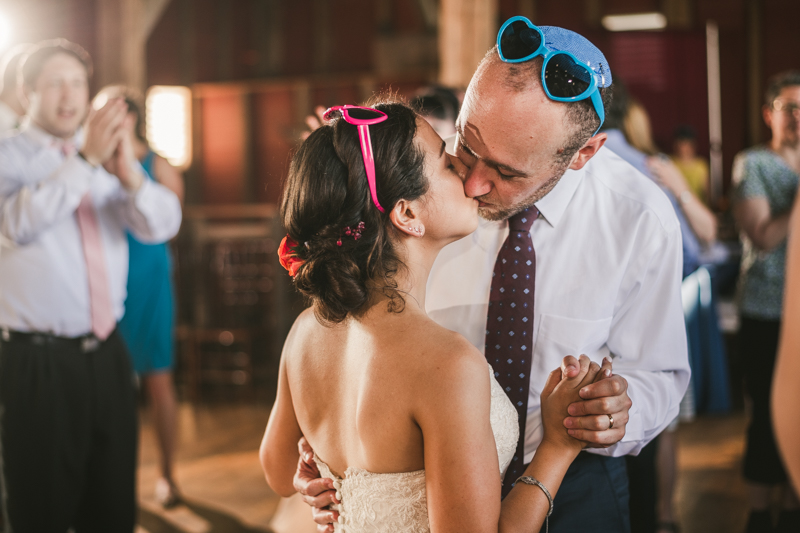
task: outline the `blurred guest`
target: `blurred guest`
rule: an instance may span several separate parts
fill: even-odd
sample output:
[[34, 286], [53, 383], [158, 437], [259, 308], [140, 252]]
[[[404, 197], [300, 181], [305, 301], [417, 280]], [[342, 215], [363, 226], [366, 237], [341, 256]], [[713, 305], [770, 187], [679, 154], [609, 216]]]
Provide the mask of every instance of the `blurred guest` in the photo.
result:
[[773, 77], [768, 84], [763, 117], [773, 136], [766, 145], [753, 147], [738, 154], [734, 162], [733, 177], [735, 186], [734, 215], [741, 229], [744, 251], [742, 263], [739, 342], [746, 387], [752, 402], [752, 410], [744, 462], [744, 476], [749, 486], [750, 515], [747, 527], [748, 533], [772, 530], [770, 503], [772, 489], [777, 486], [784, 488], [779, 525], [779, 531], [800, 531], [797, 494], [787, 485], [787, 475], [776, 447], [770, 415], [770, 391], [782, 320], [782, 308], [788, 231], [793, 202], [797, 191], [800, 165], [800, 71], [789, 71]]
[[677, 200], [681, 210], [694, 234], [705, 247], [716, 241], [717, 229], [717, 219], [694, 192], [679, 168], [657, 149], [652, 139], [652, 128], [646, 109], [636, 100], [631, 99], [624, 119], [623, 132], [629, 143], [640, 151], [650, 156], [647, 160], [647, 166], [651, 173], [671, 194]]
[[460, 101], [454, 90], [443, 86], [433, 85], [418, 90], [410, 102], [411, 106], [430, 124], [440, 137], [447, 138], [456, 134], [456, 121], [460, 108]]
[[[800, 328], [787, 328], [782, 329], [778, 357], [775, 370], [772, 395], [772, 413], [775, 426], [775, 433], [785, 466], [788, 471], [796, 494], [800, 489], [800, 427], [797, 423], [800, 418], [800, 345]], [[784, 320], [787, 324], [800, 324], [800, 217], [794, 216], [790, 223], [783, 316]], [[794, 210], [800, 200], [800, 195], [796, 195]]]
[[20, 44], [10, 49], [0, 61], [0, 71], [2, 71], [2, 89], [0, 89], [0, 136], [17, 129], [20, 125], [22, 118], [25, 114], [25, 107], [20, 98], [18, 74], [18, 68], [21, 57], [31, 48], [31, 44]]
[[[147, 392], [152, 408], [161, 455], [161, 476], [156, 485], [156, 499], [165, 507], [171, 507], [178, 503], [179, 495], [173, 474], [173, 461], [177, 438], [177, 404], [172, 372], [174, 356], [174, 293], [172, 285], [172, 261], [169, 247], [166, 243], [152, 244], [143, 243], [128, 232], [129, 264], [125, 314], [119, 324], [119, 330], [128, 348], [134, 368]], [[153, 151], [147, 142], [144, 132], [144, 117], [141, 100], [132, 90], [118, 85], [102, 89], [95, 99], [95, 105], [113, 98], [123, 98], [128, 107], [128, 114], [124, 126], [129, 132], [129, 136], [136, 158], [142, 165], [148, 178], [162, 184], [183, 200], [184, 185], [182, 176], [167, 160]]]
[[122, 99], [111, 100], [101, 109], [88, 115], [84, 129], [80, 127], [88, 112], [91, 63], [87, 52], [77, 45], [63, 39], [39, 43], [20, 62], [29, 119], [17, 135], [0, 141], [0, 233], [15, 245], [0, 253], [0, 408], [3, 413], [0, 433], [7, 528], [14, 532], [133, 531], [135, 521], [136, 407], [132, 368], [116, 324], [123, 314], [128, 263], [127, 229], [145, 242], [163, 242], [176, 234], [181, 220], [180, 202], [171, 190], [144, 177], [125, 127], [127, 107]]
[[[615, 81], [613, 87], [614, 97], [608, 111], [604, 125], [603, 130], [607, 135], [606, 147], [654, 181], [658, 181], [648, 165], [649, 154], [633, 146], [624, 134], [626, 116], [630, 107], [630, 98], [624, 85], [620, 81]], [[700, 263], [701, 246], [676, 197], [662, 183], [662, 188], [672, 204], [680, 223], [681, 228], [683, 255], [683, 274], [684, 278], [696, 270]], [[648, 143], [645, 141], [638, 146], [646, 148]]]
[[672, 161], [684, 177], [689, 187], [695, 196], [708, 206], [709, 200], [708, 192], [709, 180], [709, 169], [707, 161], [696, 154], [696, 137], [693, 127], [686, 125], [682, 125], [677, 128], [674, 135]]

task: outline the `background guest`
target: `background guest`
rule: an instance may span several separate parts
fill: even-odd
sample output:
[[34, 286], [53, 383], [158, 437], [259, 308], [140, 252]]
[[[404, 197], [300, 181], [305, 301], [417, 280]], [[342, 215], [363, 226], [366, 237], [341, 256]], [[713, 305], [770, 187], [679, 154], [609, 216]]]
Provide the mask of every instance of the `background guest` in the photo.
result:
[[420, 88], [415, 94], [410, 103], [413, 108], [430, 124], [440, 137], [444, 139], [456, 134], [456, 123], [461, 103], [459, 97], [454, 90], [447, 87], [436, 85]]
[[[155, 497], [164, 507], [171, 507], [179, 502], [179, 494], [173, 473], [174, 455], [177, 442], [177, 403], [172, 371], [174, 364], [174, 345], [175, 307], [172, 283], [172, 259], [168, 243], [148, 244], [141, 242], [128, 231], [129, 263], [125, 314], [119, 324], [119, 329], [130, 353], [134, 369], [141, 379], [151, 405], [161, 456], [161, 477], [156, 484]], [[133, 90], [120, 86], [111, 86], [100, 91], [95, 99], [96, 103], [122, 97], [128, 107], [128, 115], [123, 125], [128, 132], [135, 156], [145, 170], [147, 177], [165, 186], [183, 200], [184, 186], [182, 175], [167, 160], [153, 151], [146, 140], [142, 100]]]
[[5, 53], [0, 61], [0, 72], [2, 72], [2, 89], [0, 89], [0, 136], [17, 129], [25, 113], [25, 107], [20, 98], [20, 90], [18, 76], [18, 68], [20, 60], [31, 47], [31, 44], [18, 44]]
[[800, 71], [789, 71], [770, 79], [766, 94], [763, 117], [772, 134], [772, 139], [766, 145], [753, 147], [738, 154], [734, 162], [733, 177], [735, 184], [734, 215], [740, 227], [744, 250], [740, 283], [741, 302], [740, 353], [746, 388], [753, 404], [744, 460], [744, 477], [748, 483], [751, 511], [747, 527], [747, 533], [768, 532], [772, 529], [770, 506], [772, 489], [777, 486], [784, 490], [779, 527], [780, 531], [799, 531], [800, 525], [797, 514], [787, 512], [798, 508], [797, 494], [787, 485], [787, 476], [776, 447], [770, 415], [770, 392], [781, 324], [787, 240], [791, 212], [798, 185], [798, 169], [800, 165]]
[[0, 233], [14, 244], [0, 255], [0, 442], [6, 528], [11, 531], [133, 531], [136, 517], [135, 475], [137, 440], [136, 406], [132, 372], [126, 349], [115, 326], [123, 314], [128, 262], [126, 229], [147, 242], [162, 242], [177, 234], [181, 219], [180, 203], [172, 191], [145, 178], [124, 126], [128, 106], [120, 99], [111, 100], [87, 118], [91, 62], [87, 52], [77, 45], [63, 39], [39, 43], [20, 61], [29, 119], [19, 134], [0, 141]]
[[696, 154], [696, 135], [693, 128], [687, 125], [682, 125], [675, 130], [671, 160], [681, 173], [695, 196], [708, 206], [709, 199], [708, 192], [709, 180], [709, 167], [707, 161]]

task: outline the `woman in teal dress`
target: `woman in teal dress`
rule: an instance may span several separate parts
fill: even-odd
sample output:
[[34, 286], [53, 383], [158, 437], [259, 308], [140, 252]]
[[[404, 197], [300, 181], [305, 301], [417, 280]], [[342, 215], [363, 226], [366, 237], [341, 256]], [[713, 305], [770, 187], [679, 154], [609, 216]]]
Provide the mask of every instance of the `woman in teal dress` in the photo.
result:
[[[119, 324], [119, 330], [127, 344], [133, 365], [148, 396], [152, 411], [161, 454], [161, 476], [155, 488], [156, 499], [165, 507], [173, 506], [179, 502], [179, 495], [173, 475], [173, 460], [177, 439], [177, 403], [172, 373], [174, 354], [174, 329], [175, 325], [174, 294], [172, 283], [172, 261], [168, 244], [142, 244], [129, 234], [129, 268], [125, 314]], [[184, 186], [181, 174], [162, 157], [156, 154], [149, 146], [144, 135], [142, 108], [131, 91], [121, 87], [108, 87], [99, 94], [125, 98], [129, 111], [125, 126], [129, 129], [135, 152], [149, 178], [159, 182], [174, 192], [183, 201]]]

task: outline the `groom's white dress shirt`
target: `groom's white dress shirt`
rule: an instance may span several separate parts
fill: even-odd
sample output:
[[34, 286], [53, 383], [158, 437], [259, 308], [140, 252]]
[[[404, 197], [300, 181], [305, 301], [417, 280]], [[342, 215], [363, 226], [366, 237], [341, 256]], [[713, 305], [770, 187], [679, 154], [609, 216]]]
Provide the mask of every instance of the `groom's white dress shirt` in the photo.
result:
[[[585, 354], [597, 362], [611, 354], [615, 373], [623, 376], [629, 383], [628, 393], [633, 403], [624, 439], [608, 449], [588, 449], [594, 453], [617, 456], [637, 453], [675, 418], [690, 377], [684, 319], [681, 302], [682, 254], [680, 226], [669, 200], [656, 185], [608, 149], [602, 148], [581, 171], [568, 170], [552, 191], [535, 204], [541, 214], [530, 230], [536, 254], [536, 270], [533, 323], [529, 325], [533, 350], [525, 444], [525, 464], [531, 460], [542, 438], [540, 395], [549, 372], [560, 366], [563, 356]], [[464, 336], [483, 352], [491, 281], [497, 255], [508, 233], [507, 222], [481, 221], [475, 233], [446, 247], [437, 258], [429, 279], [426, 305], [429, 315], [440, 324]]]
[[[76, 154], [66, 157], [60, 147], [64, 143], [29, 122], [18, 135], [0, 141], [0, 326], [18, 331], [47, 333], [67, 337], [81, 336], [91, 332], [90, 300], [86, 265], [80, 231], [75, 213], [84, 195], [90, 192], [99, 225], [115, 318], [118, 322], [124, 312], [128, 267], [128, 247], [126, 231], [130, 230], [141, 242], [164, 242], [177, 234], [181, 221], [181, 207], [177, 196], [164, 186], [146, 179], [134, 194], [125, 190], [117, 178], [100, 167], [94, 168]], [[80, 147], [80, 133], [72, 141]]]

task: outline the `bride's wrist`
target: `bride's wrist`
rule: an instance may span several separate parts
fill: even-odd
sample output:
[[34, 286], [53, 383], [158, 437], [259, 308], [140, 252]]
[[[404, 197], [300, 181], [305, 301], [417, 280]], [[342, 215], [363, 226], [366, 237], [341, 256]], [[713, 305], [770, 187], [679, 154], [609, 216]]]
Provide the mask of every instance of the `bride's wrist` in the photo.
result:
[[566, 429], [565, 434], [559, 438], [555, 438], [545, 434], [541, 443], [537, 450], [545, 450], [549, 455], [563, 457], [571, 462], [583, 448], [582, 443], [566, 434]]

